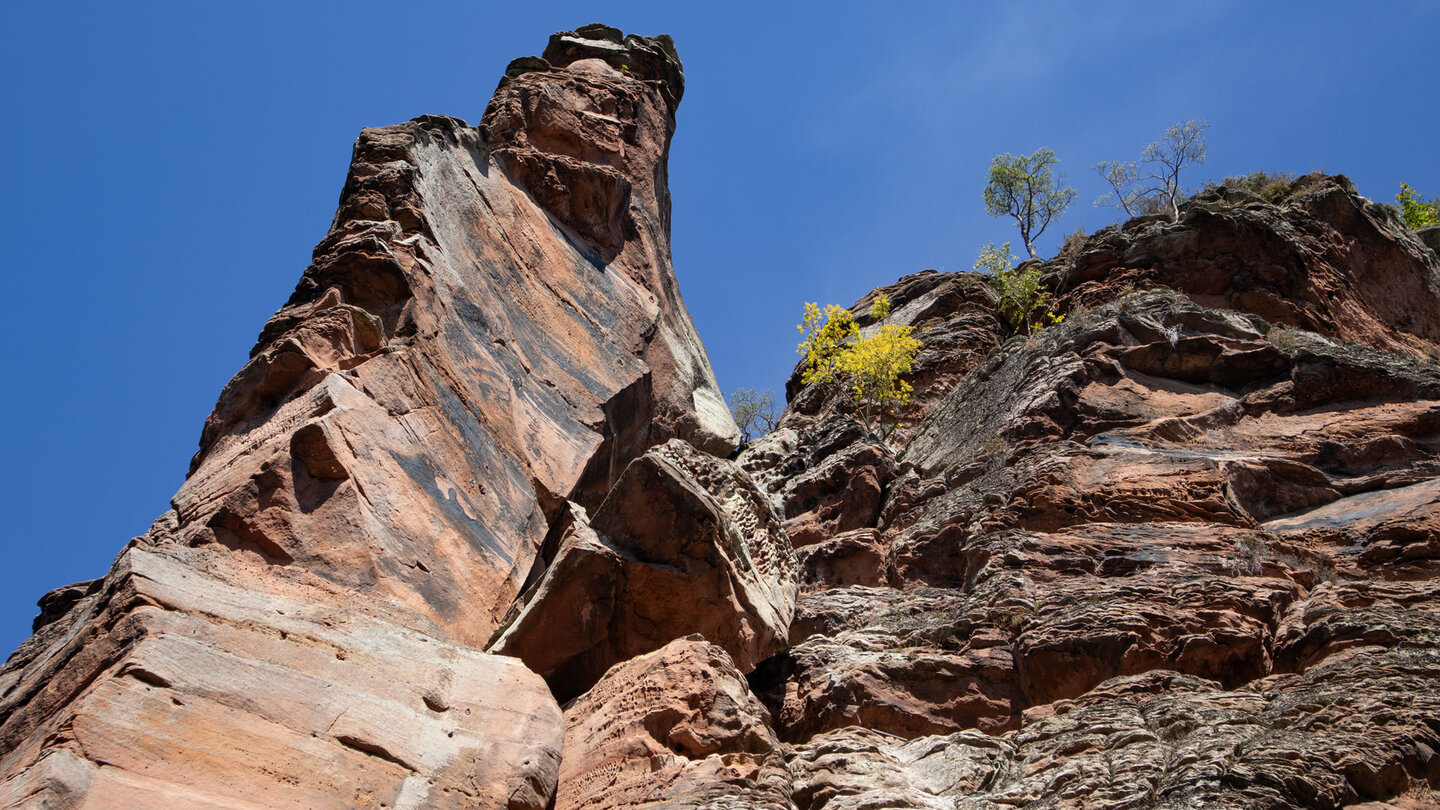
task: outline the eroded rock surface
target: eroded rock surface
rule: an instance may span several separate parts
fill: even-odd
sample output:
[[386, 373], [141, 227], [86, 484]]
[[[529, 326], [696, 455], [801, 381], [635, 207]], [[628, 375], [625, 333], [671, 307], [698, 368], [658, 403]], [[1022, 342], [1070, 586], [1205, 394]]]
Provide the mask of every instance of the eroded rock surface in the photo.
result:
[[[436, 116], [361, 133], [334, 226], [287, 304], [265, 326], [250, 362], [227, 386], [207, 423], [191, 475], [174, 500], [180, 522], [176, 544], [193, 548], [212, 543], [246, 552], [261, 566], [293, 566], [345, 586], [367, 588], [425, 613], [465, 643], [484, 644], [524, 583], [554, 510], [567, 498], [595, 508], [628, 463], [653, 445], [677, 436], [711, 452], [727, 453], [737, 435], [678, 291], [670, 263], [665, 166], [681, 82], [678, 62], [658, 39], [620, 38], [609, 28], [557, 35], [544, 66], [504, 78], [479, 127]], [[562, 183], [564, 198], [577, 201], [623, 185], [623, 201], [585, 212], [559, 208], [541, 182]], [[587, 52], [643, 55], [631, 71], [614, 68]]]
[[565, 710], [566, 738], [556, 810], [650, 807], [703, 807], [792, 808], [790, 775], [781, 746], [770, 727], [766, 708], [751, 694], [741, 673], [723, 650], [696, 637], [675, 640], [660, 649], [616, 666], [589, 692]]
[[735, 463], [700, 453], [684, 442], [672, 440], [632, 462], [590, 520], [581, 507], [571, 504], [566, 521], [555, 526], [553, 558], [539, 582], [527, 592], [491, 648], [496, 653], [518, 657], [547, 678], [559, 699], [567, 700], [590, 688], [611, 666], [656, 649], [678, 637], [697, 634], [725, 650], [744, 673], [786, 647], [797, 591], [795, 555], [767, 498]]
[[750, 677], [789, 744], [798, 807], [1258, 807], [1433, 806], [1436, 802], [1434, 681], [1437, 544], [1434, 524], [1440, 469], [1440, 368], [1433, 363], [1440, 262], [1383, 209], [1358, 197], [1345, 179], [1318, 178], [1280, 207], [1217, 192], [1192, 200], [1177, 223], [1141, 219], [1096, 235], [1079, 250], [1042, 268], [1070, 306], [1065, 322], [1030, 338], [1011, 336], [984, 293], [942, 296], [940, 290], [976, 290], [966, 275], [918, 274], [883, 290], [899, 301], [946, 302], [895, 312], [945, 348], [946, 360], [918, 364], [915, 401], [888, 437], [865, 431], [838, 392], [791, 384], [792, 404], [777, 432], [754, 443], [739, 458], [799, 531], [802, 589], [789, 649]]
[[560, 711], [542, 680], [519, 663], [416, 631], [373, 611], [356, 613], [325, 600], [278, 595], [222, 582], [162, 553], [136, 546], [123, 552], [102, 588], [15, 651], [0, 679], [8, 711], [0, 731], [1, 807], [189, 807], [206, 808], [499, 807], [541, 810], [553, 795], [564, 729]]
[[1181, 291], [1202, 305], [1240, 310], [1283, 324], [1384, 349], [1440, 358], [1440, 302], [1433, 287], [1440, 259], [1422, 235], [1409, 232], [1388, 206], [1362, 198], [1347, 177], [1314, 174], [1301, 178], [1281, 205], [1270, 204], [1243, 190], [1220, 187], [1197, 195], [1182, 207], [1180, 221], [1170, 224], [1167, 217], [1140, 217], [1092, 236], [1065, 279], [1071, 304], [1108, 300], [1119, 287], [1158, 285]]

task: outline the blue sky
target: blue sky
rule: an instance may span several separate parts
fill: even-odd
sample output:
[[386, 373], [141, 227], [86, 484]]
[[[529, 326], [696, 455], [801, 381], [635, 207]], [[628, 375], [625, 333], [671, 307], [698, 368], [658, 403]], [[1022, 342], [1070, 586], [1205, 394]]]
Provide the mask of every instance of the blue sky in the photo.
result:
[[1440, 109], [1433, 102], [1440, 3], [1388, 3], [1373, 13], [1354, 3], [939, 3], [824, 3], [296, 3], [11, 4], [1, 36], [4, 258], [8, 311], [1, 321], [4, 447], [0, 646], [8, 650], [27, 637], [35, 598], [52, 587], [102, 574], [128, 538], [144, 531], [180, 484], [205, 416], [269, 315], [284, 302], [330, 222], [357, 131], [434, 112], [477, 121], [509, 59], [542, 51], [549, 33], [599, 20], [637, 34], [672, 33], [688, 75], [671, 162], [675, 269], [722, 386], [782, 389], [792, 364], [802, 301], [848, 304], [873, 287], [921, 269], [968, 270], [982, 241], [1014, 239], [1013, 227], [985, 215], [980, 195], [991, 156], [1051, 147], [1079, 196], [1073, 209], [1038, 240], [1047, 256], [1069, 230], [1101, 228], [1115, 217], [1089, 204], [1104, 189], [1088, 167], [1102, 159], [1131, 159], [1170, 124], [1194, 117], [1210, 121], [1209, 162], [1184, 178], [1190, 184], [1256, 169], [1344, 172], [1370, 197], [1391, 201], [1402, 178], [1426, 195], [1440, 194]]

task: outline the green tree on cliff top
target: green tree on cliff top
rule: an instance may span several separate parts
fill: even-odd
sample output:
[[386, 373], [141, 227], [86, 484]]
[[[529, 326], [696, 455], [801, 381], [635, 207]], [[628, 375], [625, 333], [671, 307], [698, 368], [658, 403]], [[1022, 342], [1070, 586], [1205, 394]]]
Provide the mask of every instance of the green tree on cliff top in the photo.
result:
[[1058, 161], [1051, 149], [1041, 148], [1029, 156], [999, 155], [993, 159], [989, 172], [989, 179], [983, 194], [987, 213], [996, 217], [1008, 215], [1015, 220], [1029, 258], [1039, 258], [1034, 243], [1054, 219], [1060, 216], [1073, 200], [1076, 192], [1072, 187], [1060, 188], [1052, 170]]

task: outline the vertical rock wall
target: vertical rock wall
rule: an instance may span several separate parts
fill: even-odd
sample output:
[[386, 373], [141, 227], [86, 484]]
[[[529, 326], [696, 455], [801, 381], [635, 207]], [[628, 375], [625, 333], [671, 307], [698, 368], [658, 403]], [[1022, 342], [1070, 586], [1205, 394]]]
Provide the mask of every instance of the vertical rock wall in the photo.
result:
[[680, 296], [670, 262], [667, 157], [684, 75], [671, 43], [592, 26], [554, 37], [544, 56], [514, 62], [477, 127], [439, 116], [361, 132], [333, 225], [287, 303], [266, 324], [248, 362], [222, 391], [172, 511], [124, 549], [106, 578], [50, 596], [36, 632], [0, 670], [0, 805], [31, 807], [544, 807], [553, 798], [563, 733], [561, 713], [545, 683], [518, 661], [480, 652], [538, 564], [541, 541], [568, 501], [595, 508], [631, 461], [672, 438], [724, 456], [739, 437]]

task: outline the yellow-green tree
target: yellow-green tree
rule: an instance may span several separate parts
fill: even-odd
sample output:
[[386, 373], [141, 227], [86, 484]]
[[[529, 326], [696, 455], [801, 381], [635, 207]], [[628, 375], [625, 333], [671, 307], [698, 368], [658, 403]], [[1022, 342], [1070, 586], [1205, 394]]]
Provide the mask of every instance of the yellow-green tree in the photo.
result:
[[816, 303], [806, 303], [804, 318], [798, 328], [805, 337], [797, 350], [805, 356], [805, 369], [801, 380], [808, 384], [838, 383], [848, 390], [862, 410], [863, 420], [867, 426], [873, 426], [873, 419], [909, 402], [912, 386], [901, 377], [911, 372], [922, 343], [913, 335], [914, 326], [885, 323], [893, 305], [887, 295], [880, 293], [872, 304], [870, 315], [880, 325], [871, 335], [863, 337], [858, 324], [848, 310], [835, 305], [827, 306], [823, 312]]
[[806, 369], [802, 375], [802, 382], [809, 384], [824, 384], [836, 381], [839, 374], [839, 355], [852, 343], [859, 340], [860, 334], [858, 325], [849, 311], [837, 305], [828, 305], [823, 312], [817, 303], [806, 303], [802, 322], [798, 327], [805, 338], [796, 350], [805, 356]]
[[1414, 231], [1440, 224], [1440, 198], [1432, 198], [1428, 201], [1422, 200], [1414, 189], [1402, 181], [1401, 190], [1396, 199], [1407, 226]]

